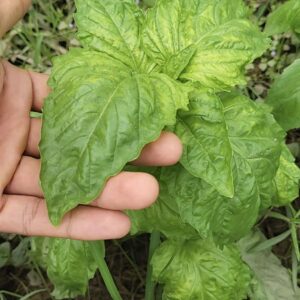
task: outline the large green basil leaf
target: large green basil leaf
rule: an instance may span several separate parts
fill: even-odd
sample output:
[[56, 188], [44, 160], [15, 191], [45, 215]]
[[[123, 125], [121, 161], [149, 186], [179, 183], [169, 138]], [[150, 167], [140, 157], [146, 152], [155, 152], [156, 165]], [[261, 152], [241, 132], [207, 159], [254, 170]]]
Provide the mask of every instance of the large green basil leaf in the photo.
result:
[[97, 262], [94, 260], [91, 247], [91, 243], [97, 243], [97, 246], [100, 252], [104, 255], [104, 246], [103, 242], [92, 242], [78, 241], [66, 239], [48, 238], [38, 238], [33, 240], [32, 245], [32, 256], [42, 267], [46, 269], [50, 280], [54, 285], [54, 290], [52, 294], [56, 299], [69, 299], [81, 295], [85, 295], [88, 285], [89, 280], [94, 277], [97, 267]]
[[43, 118], [42, 139], [40, 146], [42, 166], [41, 173], [41, 183], [47, 201], [50, 218], [54, 224], [58, 224], [64, 214], [79, 204], [87, 204], [99, 195], [107, 179], [121, 171], [126, 163], [138, 157], [139, 153], [146, 144], [158, 138], [163, 128], [176, 122], [176, 110], [187, 106], [188, 98], [186, 90], [175, 81], [163, 74], [132, 74], [128, 67], [112, 58], [102, 53], [81, 49], [73, 49], [67, 55], [57, 58], [54, 63], [54, 67], [49, 84], [54, 89], [45, 102]]
[[295, 160], [293, 156], [290, 152], [286, 145], [284, 144], [282, 154], [280, 158], [280, 163], [274, 181], [276, 188], [276, 193], [272, 203], [273, 205], [280, 206], [286, 205], [296, 199], [299, 195], [299, 189], [300, 171], [299, 167], [295, 164]]
[[291, 32], [300, 33], [300, 21], [299, 23], [300, 15], [300, 0], [290, 0], [281, 5], [274, 11], [268, 15], [265, 30], [266, 34], [271, 35], [283, 33], [287, 32]]
[[184, 149], [181, 162], [184, 166], [191, 174], [204, 180], [210, 184], [220, 193], [228, 197], [233, 197], [234, 191], [232, 169], [232, 150], [228, 135], [227, 126], [225, 121], [223, 105], [218, 96], [201, 93], [195, 93], [190, 98], [189, 111], [180, 111], [178, 114], [175, 132], [180, 138], [183, 144]]
[[[260, 203], [260, 199], [257, 186], [250, 167], [240, 158], [236, 157], [233, 162], [233, 168], [235, 191], [234, 197], [230, 199], [220, 195], [213, 187], [202, 180], [193, 176], [180, 165], [162, 169], [159, 180], [162, 187], [158, 202], [168, 203], [172, 204], [172, 208], [178, 207], [178, 212], [182, 220], [181, 222], [189, 224], [198, 231], [201, 237], [205, 238], [211, 236], [220, 244], [235, 241], [248, 233], [257, 220], [259, 212]], [[176, 202], [176, 205], [171, 203]]]
[[248, 178], [252, 177], [258, 190], [263, 203], [267, 206], [271, 204], [272, 193], [274, 193], [274, 187], [272, 181], [277, 171], [281, 149], [281, 144], [284, 137], [284, 133], [270, 114], [264, 111], [254, 103], [245, 97], [232, 94], [223, 95], [223, 104], [218, 97], [196, 92], [191, 98], [188, 112], [179, 112], [175, 129], [176, 134], [182, 139], [184, 150], [181, 163], [191, 174], [204, 180], [215, 188], [221, 194], [228, 197], [233, 197], [236, 187], [238, 183], [232, 168], [239, 169], [237, 160], [249, 170]]
[[293, 64], [286, 68], [282, 75], [277, 78], [271, 88], [268, 95], [266, 102], [268, 105], [272, 107], [274, 116], [278, 123], [287, 131], [291, 129], [300, 127], [300, 91], [299, 87], [300, 77], [300, 58], [293, 63]]
[[267, 112], [252, 101], [245, 97], [231, 94], [223, 94], [222, 99], [224, 107], [224, 114], [228, 130], [230, 142], [234, 153], [234, 157], [238, 157], [243, 163], [240, 167], [244, 165], [250, 168], [248, 175], [254, 177], [260, 196], [263, 207], [267, 207], [271, 205], [272, 197], [275, 193], [272, 181], [276, 174], [279, 164], [282, 148], [282, 144], [285, 135], [281, 127], [277, 124], [272, 115]]
[[239, 252], [235, 246], [225, 246], [222, 250], [209, 240], [202, 240], [196, 239], [192, 240], [168, 240], [161, 245], [155, 252], [151, 262], [153, 269], [153, 278], [164, 285], [163, 299], [168, 300], [196, 299], [199, 300], [240, 300], [246, 298], [248, 288], [251, 278], [250, 270], [241, 260]]
[[140, 68], [140, 63], [141, 51], [139, 50], [140, 42], [140, 26], [144, 16], [142, 11], [133, 1], [129, 0], [124, 1], [120, 0], [76, 0], [77, 11], [75, 18], [78, 29], [78, 38], [83, 46], [105, 53], [131, 67], [132, 69], [137, 70]]
[[[243, 76], [244, 66], [256, 57], [261, 55], [265, 50], [268, 44], [266, 37], [247, 19], [248, 11], [243, 1], [227, 1], [211, 0], [207, 1], [195, 0], [158, 0], [155, 7], [148, 10], [142, 38], [144, 51], [157, 63], [165, 67], [171, 75], [177, 74], [183, 80], [197, 81], [203, 87], [218, 90], [226, 90], [230, 87], [245, 82]], [[192, 46], [195, 50], [195, 55], [191, 52], [190, 60], [186, 59], [186, 50]], [[176, 56], [177, 64], [171, 72], [169, 64]], [[179, 59], [182, 52], [184, 59]]]

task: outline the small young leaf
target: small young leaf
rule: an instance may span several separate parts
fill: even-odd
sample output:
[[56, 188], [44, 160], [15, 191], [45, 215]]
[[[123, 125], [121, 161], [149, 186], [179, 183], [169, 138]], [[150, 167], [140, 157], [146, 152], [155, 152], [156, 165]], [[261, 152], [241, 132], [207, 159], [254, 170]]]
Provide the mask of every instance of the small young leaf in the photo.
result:
[[175, 55], [179, 53], [191, 45], [196, 43], [197, 40], [217, 27], [234, 19], [243, 19], [248, 17], [249, 11], [242, 0], [238, 0], [233, 3], [231, 0], [225, 0], [221, 1], [215, 0], [204, 1], [196, 0], [157, 0], [155, 7], [147, 11], [146, 20], [142, 35], [144, 48], [148, 55], [154, 59], [159, 64], [163, 65], [170, 56]]
[[151, 262], [153, 269], [153, 275], [155, 280], [165, 285], [162, 299], [171, 300], [193, 299], [202, 300], [240, 300], [246, 298], [248, 288], [251, 278], [250, 271], [246, 265], [242, 262], [238, 250], [233, 246], [226, 246], [221, 250], [211, 240], [195, 240], [168, 240], [161, 245], [155, 252]]
[[273, 113], [275, 118], [280, 125], [287, 131], [291, 129], [300, 127], [300, 91], [299, 87], [300, 77], [300, 59], [298, 59], [285, 70], [282, 75], [277, 78], [272, 86], [270, 90], [267, 98], [266, 103], [273, 108]]
[[[156, 6], [148, 11], [142, 37], [143, 50], [158, 64], [162, 66], [166, 65], [172, 57], [176, 57], [181, 64], [173, 70], [175, 74], [181, 74], [178, 78], [199, 82], [201, 86], [219, 91], [244, 82], [243, 75], [245, 65], [264, 52], [268, 44], [265, 38], [254, 25], [247, 21], [248, 11], [243, 1], [222, 1], [212, 0], [208, 1], [164, 0], [158, 0]], [[187, 50], [192, 44], [196, 50], [190, 61], [179, 58], [186, 48]]]
[[256, 58], [262, 55], [268, 47], [268, 41], [265, 37], [252, 23], [247, 20], [233, 20], [221, 26], [217, 27], [208, 34], [200, 38], [197, 42], [197, 50], [190, 62], [180, 76], [180, 79], [198, 82], [201, 87], [206, 87], [216, 91], [228, 91], [232, 87], [236, 85], [242, 85], [246, 83], [244, 76], [244, 70], [245, 66]]
[[195, 53], [197, 48], [193, 45], [192, 45], [175, 54], [169, 57], [168, 61], [166, 63], [163, 68], [163, 73], [164, 73], [175, 79], [177, 79], [180, 75], [184, 69], [189, 63], [192, 57]]

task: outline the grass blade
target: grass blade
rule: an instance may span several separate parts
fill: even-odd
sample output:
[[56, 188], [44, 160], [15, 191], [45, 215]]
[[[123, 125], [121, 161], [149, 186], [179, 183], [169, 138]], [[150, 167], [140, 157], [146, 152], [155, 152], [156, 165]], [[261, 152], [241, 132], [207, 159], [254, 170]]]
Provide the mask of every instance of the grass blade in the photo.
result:
[[270, 248], [286, 239], [290, 234], [291, 236], [291, 229], [288, 230], [277, 236], [270, 239], [268, 239], [252, 248], [253, 249], [249, 249], [249, 251], [254, 252], [259, 252]]

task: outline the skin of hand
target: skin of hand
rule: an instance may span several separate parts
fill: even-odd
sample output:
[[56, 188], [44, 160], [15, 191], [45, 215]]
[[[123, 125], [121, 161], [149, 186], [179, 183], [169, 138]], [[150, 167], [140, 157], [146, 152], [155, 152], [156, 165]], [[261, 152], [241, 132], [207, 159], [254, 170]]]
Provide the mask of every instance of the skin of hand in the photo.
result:
[[[23, 234], [21, 235], [58, 237], [87, 240], [96, 240], [120, 238], [128, 233], [130, 229], [130, 220], [122, 211], [126, 209], [142, 209], [151, 205], [157, 198], [159, 191], [159, 185], [155, 178], [146, 173], [122, 172], [109, 180], [100, 196], [88, 206], [79, 206], [65, 216], [60, 226], [54, 227], [49, 221], [46, 205], [39, 183], [40, 162], [38, 146], [40, 139], [41, 119], [30, 119], [30, 111], [40, 112], [45, 98], [50, 91], [47, 85], [48, 78], [46, 75], [20, 69], [1, 59], [0, 68], [0, 232]], [[143, 149], [139, 158], [131, 164], [147, 166], [165, 166], [175, 164], [180, 158], [183, 149], [180, 141], [173, 133], [163, 132], [160, 138]], [[31, 0], [0, 0], [0, 38], [25, 14], [31, 4]]]

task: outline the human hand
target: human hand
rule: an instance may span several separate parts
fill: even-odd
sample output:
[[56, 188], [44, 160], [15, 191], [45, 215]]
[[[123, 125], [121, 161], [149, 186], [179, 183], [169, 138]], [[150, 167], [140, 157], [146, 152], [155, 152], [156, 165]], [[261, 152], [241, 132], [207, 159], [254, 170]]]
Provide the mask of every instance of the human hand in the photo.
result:
[[[0, 232], [15, 233], [24, 235], [62, 237], [75, 239], [94, 240], [118, 238], [127, 234], [130, 227], [130, 222], [127, 216], [120, 211], [127, 209], [141, 209], [150, 205], [156, 200], [159, 190], [158, 184], [154, 177], [146, 173], [122, 172], [109, 180], [100, 196], [88, 206], [79, 206], [65, 216], [60, 226], [54, 227], [49, 220], [46, 205], [39, 182], [40, 163], [38, 145], [40, 140], [41, 120], [30, 118], [30, 111], [40, 112], [45, 98], [50, 91], [47, 85], [48, 76], [19, 69], [7, 62], [1, 60], [0, 69], [0, 222]], [[148, 166], [164, 166], [176, 163], [181, 156], [182, 148], [180, 141], [174, 134], [164, 132], [158, 140], [146, 146], [137, 160], [132, 164]], [[30, 5], [31, 0], [0, 0], [0, 38], [24, 14]]]

